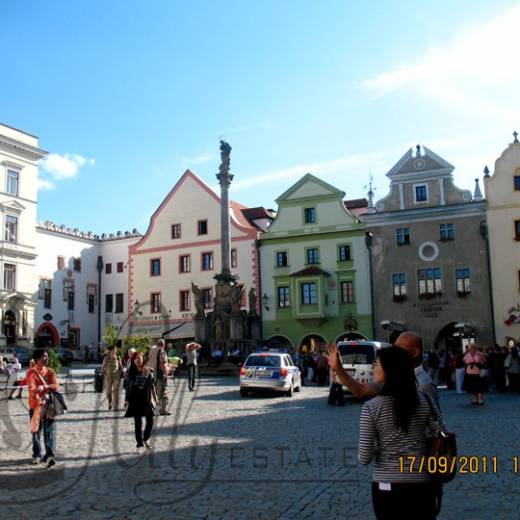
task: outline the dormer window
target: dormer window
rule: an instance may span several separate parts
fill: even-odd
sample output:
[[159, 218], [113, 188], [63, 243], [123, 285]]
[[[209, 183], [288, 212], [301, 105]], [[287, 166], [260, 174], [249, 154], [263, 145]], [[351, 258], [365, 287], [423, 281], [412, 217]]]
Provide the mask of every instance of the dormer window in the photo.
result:
[[419, 185], [414, 185], [414, 193], [415, 203], [426, 202], [428, 201], [428, 194], [427, 185], [423, 184]]

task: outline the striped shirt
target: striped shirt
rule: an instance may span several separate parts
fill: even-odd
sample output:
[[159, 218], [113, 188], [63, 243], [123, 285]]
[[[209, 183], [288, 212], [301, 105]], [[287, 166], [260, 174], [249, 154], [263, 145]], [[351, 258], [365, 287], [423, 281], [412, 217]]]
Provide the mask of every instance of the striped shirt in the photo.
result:
[[[366, 465], [375, 460], [373, 478], [373, 482], [423, 482], [431, 479], [426, 470], [419, 472], [419, 465], [421, 458], [426, 455], [427, 443], [426, 431], [428, 426], [434, 430], [436, 421], [443, 431], [447, 431], [437, 406], [433, 403], [435, 417], [432, 417], [431, 407], [424, 393], [418, 392], [419, 403], [410, 421], [407, 434], [396, 425], [392, 396], [380, 395], [368, 401], [363, 405], [361, 414], [358, 453], [359, 462]], [[399, 457], [415, 456], [417, 461], [413, 472], [405, 471], [401, 473]]]

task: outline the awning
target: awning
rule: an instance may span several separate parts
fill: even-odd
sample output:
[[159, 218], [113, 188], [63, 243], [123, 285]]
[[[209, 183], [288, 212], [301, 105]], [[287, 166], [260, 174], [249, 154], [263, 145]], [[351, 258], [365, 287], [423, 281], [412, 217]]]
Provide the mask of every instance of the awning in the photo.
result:
[[[161, 324], [137, 325], [129, 326], [127, 334], [130, 335], [146, 335], [152, 338], [160, 338], [162, 337], [167, 340], [183, 339], [184, 338], [189, 339], [194, 338], [194, 321], [188, 321], [188, 322]], [[176, 329], [172, 331], [171, 329]]]
[[382, 320], [380, 323], [381, 327], [385, 330], [401, 331], [405, 331], [406, 329], [405, 325], [403, 322], [390, 320]]

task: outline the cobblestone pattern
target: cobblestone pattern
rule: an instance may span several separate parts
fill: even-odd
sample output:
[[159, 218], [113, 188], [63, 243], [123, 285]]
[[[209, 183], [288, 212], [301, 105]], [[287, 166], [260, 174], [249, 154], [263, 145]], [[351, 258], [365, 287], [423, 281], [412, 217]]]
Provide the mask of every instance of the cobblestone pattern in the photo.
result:
[[[69, 413], [57, 420], [57, 467], [48, 470], [30, 465], [30, 449], [26, 401], [0, 401], [0, 488], [4, 518], [131, 519], [137, 518], [216, 519], [261, 519], [373, 518], [370, 492], [371, 468], [358, 465], [356, 457], [360, 402], [350, 402], [343, 408], [328, 407], [326, 403], [327, 388], [305, 387], [291, 399], [280, 395], [240, 398], [235, 380], [227, 379], [202, 380], [194, 393], [188, 392], [184, 380], [169, 388], [171, 416], [156, 418], [152, 450], [143, 455], [136, 454], [132, 420], [107, 410], [103, 395], [90, 392], [69, 395]], [[446, 422], [459, 436], [460, 454], [498, 457], [498, 474], [460, 475], [446, 487], [441, 520], [478, 520], [518, 518], [518, 494], [520, 475], [513, 475], [512, 455], [520, 455], [518, 435], [520, 397], [488, 395], [485, 407], [470, 407], [468, 397], [445, 392], [441, 397]]]

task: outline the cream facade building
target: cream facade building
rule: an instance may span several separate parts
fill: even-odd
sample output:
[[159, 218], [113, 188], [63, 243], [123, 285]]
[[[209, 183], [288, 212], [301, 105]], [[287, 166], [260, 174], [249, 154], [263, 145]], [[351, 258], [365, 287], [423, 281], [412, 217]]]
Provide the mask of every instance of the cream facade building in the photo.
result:
[[[206, 310], [211, 310], [213, 306], [215, 281], [214, 276], [221, 271], [221, 198], [196, 175], [188, 169], [152, 216], [147, 231], [140, 241], [130, 248], [129, 265], [129, 329], [133, 333], [145, 333], [154, 339], [164, 335], [166, 339], [184, 341], [195, 336], [193, 319], [195, 312], [192, 289], [192, 284], [197, 285], [204, 293]], [[263, 208], [249, 208], [232, 201], [230, 205], [231, 227], [231, 271], [239, 276], [239, 283], [244, 285], [244, 296], [252, 288], [260, 295], [258, 255], [256, 241], [272, 219], [271, 213]], [[243, 298], [243, 309], [247, 308], [247, 298]]]
[[37, 277], [36, 270], [37, 249], [36, 244], [37, 185], [38, 173], [38, 161], [48, 153], [38, 147], [38, 137], [0, 123], [0, 216], [2, 220], [2, 233], [0, 237], [0, 268], [2, 275], [0, 295], [0, 305], [2, 325], [0, 333], [0, 346], [9, 343], [25, 344], [32, 339], [34, 332], [34, 316], [36, 304]]
[[493, 174], [489, 175], [487, 171], [484, 179], [487, 204], [487, 223], [489, 240], [491, 273], [496, 341], [501, 344], [505, 344], [509, 341], [520, 341], [520, 143], [515, 133], [514, 140], [503, 152], [496, 162]]

